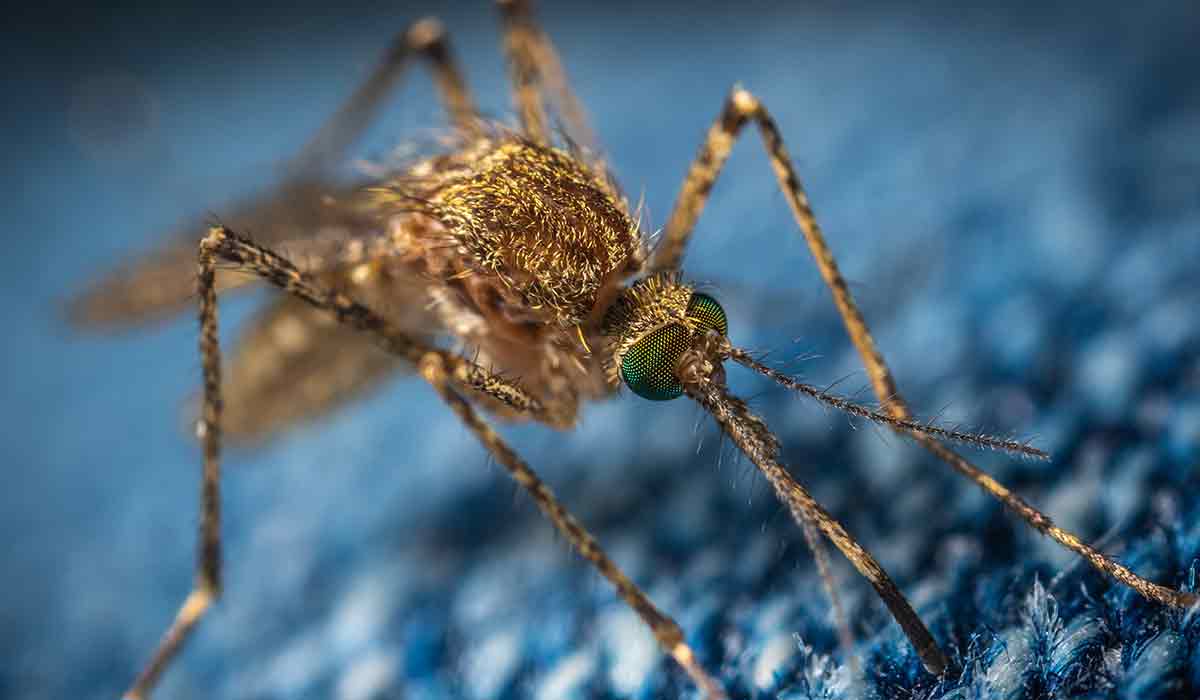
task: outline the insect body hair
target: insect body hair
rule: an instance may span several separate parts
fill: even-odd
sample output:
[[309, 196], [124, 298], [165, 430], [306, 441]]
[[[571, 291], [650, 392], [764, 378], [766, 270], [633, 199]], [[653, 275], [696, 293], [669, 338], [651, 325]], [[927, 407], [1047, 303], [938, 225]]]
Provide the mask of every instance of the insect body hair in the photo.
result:
[[627, 352], [639, 341], [651, 333], [670, 324], [677, 324], [690, 328], [692, 323], [687, 314], [688, 305], [693, 293], [692, 287], [681, 282], [678, 274], [674, 272], [653, 274], [638, 281], [623, 291], [605, 315], [601, 330], [607, 341], [608, 348], [604, 357], [605, 375], [612, 386], [621, 384], [620, 367]]
[[578, 325], [590, 319], [605, 291], [639, 269], [644, 258], [642, 236], [625, 200], [601, 166], [594, 165], [563, 150], [500, 132], [485, 136], [450, 155], [425, 161], [376, 191], [379, 200], [409, 211], [414, 208], [439, 222], [464, 263], [458, 274], [494, 277], [503, 288], [495, 291], [523, 308], [544, 312], [547, 320], [565, 328]]

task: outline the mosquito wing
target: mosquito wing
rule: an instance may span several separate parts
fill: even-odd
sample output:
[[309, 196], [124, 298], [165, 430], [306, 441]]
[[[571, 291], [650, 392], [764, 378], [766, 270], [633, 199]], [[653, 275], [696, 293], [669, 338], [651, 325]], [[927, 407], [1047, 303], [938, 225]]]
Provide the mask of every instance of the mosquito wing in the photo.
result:
[[[170, 242], [155, 252], [120, 267], [94, 283], [70, 302], [69, 312], [73, 321], [81, 326], [98, 328], [126, 326], [162, 319], [194, 306], [197, 243], [210, 223], [201, 220], [188, 223], [169, 237]], [[267, 195], [256, 198], [235, 207], [231, 216], [221, 216], [221, 221], [267, 244], [318, 236], [331, 237], [345, 236], [369, 229], [371, 222], [370, 214], [352, 205], [354, 189], [346, 187], [336, 190], [333, 186], [314, 180], [288, 182]], [[217, 289], [223, 291], [242, 286], [252, 281], [252, 277], [217, 271]]]
[[[295, 297], [279, 296], [246, 325], [229, 360], [224, 382], [224, 432], [242, 443], [263, 441], [288, 428], [326, 414], [336, 408], [385, 387], [393, 375], [412, 368], [402, 360], [378, 347], [370, 336], [337, 321], [327, 313], [311, 307]], [[322, 283], [337, 288], [388, 317], [397, 326], [432, 343], [441, 327], [427, 308], [427, 282], [399, 267], [377, 260], [362, 266], [320, 274]]]

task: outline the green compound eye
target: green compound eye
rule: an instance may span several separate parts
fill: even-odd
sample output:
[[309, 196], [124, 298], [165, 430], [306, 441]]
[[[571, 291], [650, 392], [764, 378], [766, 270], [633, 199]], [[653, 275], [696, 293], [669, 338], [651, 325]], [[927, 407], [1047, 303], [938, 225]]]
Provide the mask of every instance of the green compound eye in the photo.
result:
[[[683, 325], [671, 324], [660, 328], [648, 334], [630, 347], [623, 357], [620, 370], [623, 381], [634, 393], [648, 400], [663, 401], [676, 398], [683, 393], [683, 388], [674, 372], [681, 356], [689, 348], [693, 333]], [[727, 319], [722, 307], [709, 295], [694, 292], [689, 302], [687, 314], [702, 333], [714, 329], [723, 335], [727, 334]]]
[[675, 374], [675, 366], [683, 352], [688, 348], [691, 334], [685, 326], [672, 324], [657, 329], [639, 340], [624, 355], [621, 366], [621, 376], [626, 384], [634, 393], [648, 400], [663, 401], [676, 398], [683, 393], [683, 388]]
[[694, 293], [689, 302], [687, 313], [688, 317], [698, 325], [702, 333], [711, 330], [716, 330], [723, 336], [727, 335], [728, 328], [726, 314], [718, 302], [711, 296], [701, 293]]

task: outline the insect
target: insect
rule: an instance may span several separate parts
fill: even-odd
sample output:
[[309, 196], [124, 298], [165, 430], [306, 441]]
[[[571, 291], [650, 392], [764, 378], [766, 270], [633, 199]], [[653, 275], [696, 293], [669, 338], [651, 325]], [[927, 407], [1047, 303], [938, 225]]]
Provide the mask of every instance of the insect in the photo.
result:
[[[632, 582], [483, 418], [484, 413], [569, 428], [583, 402], [612, 396], [622, 385], [647, 400], [668, 400], [685, 395], [705, 408], [764, 475], [808, 535], [814, 528], [828, 537], [875, 587], [932, 674], [948, 670], [946, 656], [882, 568], [790, 475], [779, 461], [779, 443], [762, 420], [725, 386], [724, 363], [731, 360], [809, 396], [906, 433], [1046, 533], [1141, 594], [1169, 605], [1190, 605], [1195, 597], [1147, 582], [1068, 534], [943, 444], [943, 439], [1031, 454], [1018, 443], [945, 430], [913, 421], [827, 246], [771, 115], [752, 93], [735, 87], [705, 138], [655, 250], [648, 250], [637, 220], [598, 153], [553, 48], [522, 2], [501, 3], [520, 126], [514, 130], [480, 120], [438, 24], [424, 20], [405, 32], [374, 75], [296, 160], [292, 179], [272, 196], [252, 203], [234, 228], [214, 227], [198, 242], [174, 248], [100, 284], [76, 306], [80, 318], [98, 323], [170, 311], [199, 293], [204, 399], [199, 431], [204, 451], [201, 542], [196, 585], [128, 697], [146, 697], [221, 590], [219, 482], [221, 436], [260, 437], [353, 398], [402, 365], [413, 366], [535, 501], [553, 523], [648, 625], [660, 645], [709, 697], [724, 695], [719, 682], [698, 660], [679, 626]], [[730, 340], [730, 322], [715, 297], [695, 291], [679, 273], [683, 252], [733, 143], [747, 127], [759, 131], [785, 196], [866, 367], [883, 411], [871, 411], [817, 390], [765, 366]], [[406, 164], [367, 186], [333, 185], [325, 173], [370, 117], [403, 65], [418, 56], [429, 62], [455, 128], [441, 153]], [[259, 279], [285, 292], [258, 320], [238, 350], [225, 379], [217, 339], [217, 293]], [[454, 336], [466, 350], [454, 353], [436, 343], [444, 335]], [[552, 112], [565, 123], [560, 137], [550, 128]]]

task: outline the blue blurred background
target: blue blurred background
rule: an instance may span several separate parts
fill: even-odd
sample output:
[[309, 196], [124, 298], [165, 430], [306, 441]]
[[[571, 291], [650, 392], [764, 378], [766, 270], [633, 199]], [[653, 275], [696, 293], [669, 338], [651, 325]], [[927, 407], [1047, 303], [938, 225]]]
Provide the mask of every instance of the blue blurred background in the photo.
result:
[[[1194, 281], [1200, 246], [1200, 7], [1194, 3], [868, 3], [547, 4], [539, 11], [627, 191], [647, 200], [650, 230], [662, 225], [688, 163], [729, 87], [740, 80], [773, 111], [851, 285], [910, 402], [921, 415], [1030, 438], [1056, 456], [1046, 465], [981, 454], [978, 461], [1069, 527], [1165, 585], [1182, 586], [1200, 548], [1195, 470], [1200, 436], [1200, 286]], [[0, 694], [25, 698], [115, 698], [141, 665], [187, 590], [192, 574], [199, 455], [182, 416], [200, 378], [192, 315], [141, 330], [96, 336], [69, 328], [62, 305], [91, 280], [155, 245], [179, 222], [224, 212], [236, 197], [264, 187], [373, 65], [394, 33], [425, 13], [441, 15], [481, 106], [501, 119], [509, 112], [496, 15], [485, 2], [246, 7], [218, 3], [114, 9], [42, 5], [13, 16], [3, 39], [5, 250], [0, 260], [4, 404], [0, 633]], [[705, 659], [741, 696], [1020, 697], [1050, 696], [1197, 697], [1200, 693], [1200, 630], [1096, 576], [902, 439], [848, 421], [732, 369], [732, 382], [783, 436], [792, 470], [883, 562], [969, 673], [934, 687], [867, 586], [836, 562], [869, 680], [850, 687], [822, 595], [800, 535], [753, 468], [721, 441], [712, 423], [689, 401], [655, 405], [627, 395], [585, 411], [581, 428], [567, 435], [524, 426], [502, 430], [654, 599], [679, 619]], [[226, 596], [163, 683], [159, 697], [670, 697], [693, 692], [603, 581], [583, 565], [422, 384], [407, 379], [363, 403], [253, 452], [234, 450], [226, 458]], [[811, 380], [854, 394], [868, 384], [754, 138], [740, 144], [715, 191], [685, 265], [691, 278], [713, 283], [730, 313], [732, 338]], [[444, 123], [425, 73], [412, 71], [357, 153], [368, 159]], [[248, 296], [223, 306], [226, 338], [262, 297]]]

